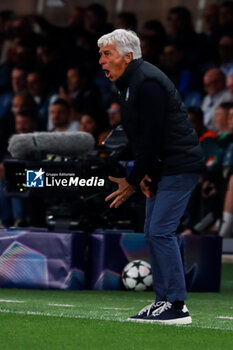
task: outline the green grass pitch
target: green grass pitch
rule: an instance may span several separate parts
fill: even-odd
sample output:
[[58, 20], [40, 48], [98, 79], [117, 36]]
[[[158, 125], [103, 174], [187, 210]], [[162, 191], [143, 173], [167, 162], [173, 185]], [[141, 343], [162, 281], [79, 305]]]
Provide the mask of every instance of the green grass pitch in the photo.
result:
[[140, 308], [153, 301], [153, 292], [99, 291], [51, 291], [4, 289], [0, 289], [0, 350], [48, 350], [140, 350], [155, 350], [159, 349], [180, 350], [233, 350], [233, 264], [224, 264], [222, 276], [221, 293], [190, 293], [187, 305], [190, 310], [193, 320], [192, 325], [182, 326], [169, 326], [154, 324], [146, 324], [127, 322], [127, 317], [137, 312]]

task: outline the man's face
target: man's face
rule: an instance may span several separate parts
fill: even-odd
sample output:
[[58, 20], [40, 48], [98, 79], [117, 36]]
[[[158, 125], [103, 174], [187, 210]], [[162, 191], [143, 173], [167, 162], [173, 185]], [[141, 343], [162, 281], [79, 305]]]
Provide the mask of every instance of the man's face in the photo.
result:
[[204, 9], [204, 23], [207, 30], [211, 30], [213, 28], [218, 25], [218, 16], [219, 10], [218, 5], [212, 4], [208, 6]]
[[171, 68], [175, 66], [180, 62], [182, 58], [182, 54], [175, 46], [171, 45], [166, 45], [163, 50], [163, 52], [161, 55], [161, 63], [167, 68]]
[[20, 134], [23, 133], [29, 133], [33, 131], [34, 129], [34, 123], [32, 119], [31, 118], [19, 115], [16, 115], [15, 118], [15, 127], [16, 133]]
[[108, 110], [109, 123], [110, 127], [114, 127], [121, 123], [121, 119], [120, 106], [118, 103], [112, 103], [109, 109]]
[[68, 91], [70, 92], [74, 92], [79, 89], [79, 88], [81, 84], [80, 77], [79, 73], [77, 69], [69, 69], [67, 73], [67, 81]]
[[26, 88], [26, 79], [25, 72], [23, 70], [17, 69], [13, 69], [11, 76], [12, 87], [14, 92], [15, 93], [20, 91]]
[[231, 24], [233, 20], [233, 16], [231, 11], [230, 11], [228, 7], [222, 6], [220, 6], [219, 15], [219, 21], [221, 25], [224, 25]]
[[224, 89], [224, 81], [223, 81], [218, 77], [214, 74], [210, 74], [206, 73], [205, 77], [204, 75], [204, 81], [203, 79], [204, 85], [204, 89], [206, 93], [210, 96], [213, 96], [219, 92]]
[[219, 106], [216, 110], [214, 119], [215, 127], [218, 132], [223, 132], [227, 130], [227, 123], [228, 111], [220, 107]]
[[65, 127], [69, 122], [69, 114], [65, 107], [62, 105], [56, 104], [58, 105], [51, 105], [50, 110], [50, 116], [51, 120], [55, 127]]
[[82, 115], [80, 125], [80, 131], [84, 131], [89, 133], [94, 134], [96, 130], [96, 123], [94, 119], [91, 116], [87, 115], [83, 114], [85, 115]]
[[182, 32], [184, 28], [184, 22], [182, 18], [178, 14], [174, 13], [170, 13], [168, 16], [167, 20], [168, 22], [167, 29], [168, 27], [168, 33], [172, 35], [177, 35], [177, 33]]
[[120, 56], [119, 52], [118, 52], [115, 44], [110, 44], [105, 46], [101, 46], [99, 51], [101, 56], [99, 60], [100, 65], [101, 64], [102, 68], [105, 72], [105, 76], [111, 81], [114, 82], [122, 75], [130, 62], [132, 61], [133, 57], [132, 53], [129, 53], [123, 56]]
[[40, 96], [42, 91], [42, 86], [40, 78], [38, 74], [36, 73], [29, 73], [27, 77], [27, 85], [29, 93], [33, 96]]
[[12, 111], [15, 116], [19, 111], [25, 107], [25, 100], [23, 96], [15, 96], [12, 101]]
[[222, 63], [226, 63], [230, 62], [233, 58], [233, 38], [232, 38], [229, 36], [226, 35], [222, 37], [219, 42], [218, 49], [219, 56], [220, 58]]

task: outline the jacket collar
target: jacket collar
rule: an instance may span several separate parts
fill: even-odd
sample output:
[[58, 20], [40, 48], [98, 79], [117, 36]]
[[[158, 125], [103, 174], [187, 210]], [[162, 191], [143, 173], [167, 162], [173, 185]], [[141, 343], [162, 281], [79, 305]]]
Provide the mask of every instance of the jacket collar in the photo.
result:
[[118, 89], [121, 90], [126, 86], [127, 86], [129, 78], [138, 67], [142, 64], [143, 60], [142, 58], [138, 59], [135, 59], [130, 62], [124, 72], [120, 77], [115, 83]]

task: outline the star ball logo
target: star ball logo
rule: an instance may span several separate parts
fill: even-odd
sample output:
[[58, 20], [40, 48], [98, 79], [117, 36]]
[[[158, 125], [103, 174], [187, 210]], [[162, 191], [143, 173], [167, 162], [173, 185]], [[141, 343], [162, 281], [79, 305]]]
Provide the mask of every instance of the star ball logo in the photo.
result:
[[41, 167], [40, 170], [27, 170], [26, 177], [26, 183], [27, 187], [32, 187], [36, 188], [40, 187], [44, 187], [44, 172]]

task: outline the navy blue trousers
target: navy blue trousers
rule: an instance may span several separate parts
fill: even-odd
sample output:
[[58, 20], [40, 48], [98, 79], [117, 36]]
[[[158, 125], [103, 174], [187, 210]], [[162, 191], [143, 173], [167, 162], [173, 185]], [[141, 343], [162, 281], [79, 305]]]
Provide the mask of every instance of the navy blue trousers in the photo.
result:
[[144, 231], [147, 242], [149, 246], [153, 279], [153, 286], [156, 296], [156, 301], [181, 301], [187, 299], [186, 286], [185, 287], [184, 271], [178, 242], [175, 234], [177, 227], [184, 212], [191, 194], [197, 182], [199, 175], [190, 173], [168, 176], [163, 176], [159, 182], [157, 192], [155, 197], [146, 199], [146, 214]]

